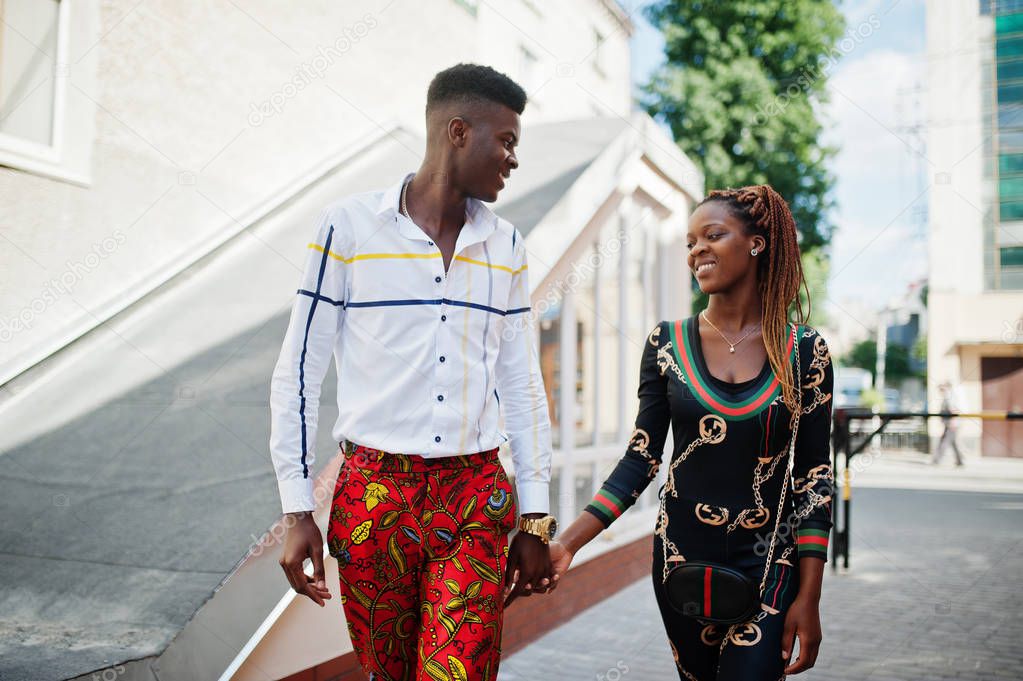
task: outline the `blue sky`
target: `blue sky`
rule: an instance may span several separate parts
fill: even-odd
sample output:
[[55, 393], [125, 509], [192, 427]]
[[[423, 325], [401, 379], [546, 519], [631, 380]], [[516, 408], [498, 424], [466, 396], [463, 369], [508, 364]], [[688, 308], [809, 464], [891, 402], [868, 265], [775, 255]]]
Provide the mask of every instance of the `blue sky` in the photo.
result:
[[[862, 0], [839, 3], [847, 21], [847, 40], [842, 50], [844, 56], [832, 70], [829, 80], [830, 100], [822, 112], [826, 132], [824, 141], [841, 149], [829, 166], [836, 179], [834, 196], [838, 205], [833, 215], [836, 231], [831, 247], [831, 270], [827, 306], [831, 315], [854, 314], [848, 311], [865, 306], [876, 310], [903, 294], [910, 282], [927, 276], [926, 217], [928, 180], [923, 165], [925, 59], [924, 0]], [[633, 82], [643, 82], [663, 60], [663, 39], [634, 9], [648, 3], [643, 0], [622, 3], [634, 18], [636, 29], [632, 43]]]

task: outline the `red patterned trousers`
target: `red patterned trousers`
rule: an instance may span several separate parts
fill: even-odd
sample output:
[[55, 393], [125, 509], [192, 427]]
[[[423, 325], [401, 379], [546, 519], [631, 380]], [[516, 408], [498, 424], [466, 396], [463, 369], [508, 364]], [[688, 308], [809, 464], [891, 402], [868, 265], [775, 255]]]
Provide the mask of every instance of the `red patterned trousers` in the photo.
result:
[[499, 667], [503, 608], [502, 590], [508, 551], [507, 533], [514, 527], [517, 516], [511, 487], [495, 449], [477, 454], [431, 459], [416, 455], [395, 454], [344, 443], [345, 460], [337, 480], [327, 538], [330, 554], [338, 559], [342, 602], [353, 647], [363, 668], [373, 681], [495, 681]]

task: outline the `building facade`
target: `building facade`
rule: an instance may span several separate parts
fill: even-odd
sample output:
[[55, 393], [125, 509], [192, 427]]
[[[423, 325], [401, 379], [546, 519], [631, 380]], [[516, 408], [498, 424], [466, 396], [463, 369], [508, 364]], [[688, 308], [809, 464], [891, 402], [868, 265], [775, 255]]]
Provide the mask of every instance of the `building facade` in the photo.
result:
[[[33, 527], [32, 536], [12, 531], [3, 536], [9, 552], [0, 605], [29, 635], [0, 642], [0, 676], [90, 677], [104, 668], [123, 680], [282, 678], [320, 664], [350, 664], [350, 648], [339, 604], [322, 610], [292, 594], [277, 564], [283, 527], [269, 455], [266, 391], [315, 215], [337, 197], [388, 186], [423, 160], [425, 88], [435, 73], [458, 62], [487, 63], [521, 83], [528, 93], [517, 169], [494, 209], [518, 228], [526, 240], [537, 331], [556, 435], [552, 507], [564, 521], [575, 515], [624, 451], [635, 414], [639, 362], [645, 337], [659, 320], [683, 317], [691, 306], [683, 237], [690, 207], [702, 198], [703, 177], [658, 124], [632, 106], [629, 62], [630, 18], [613, 0], [475, 2], [471, 0], [180, 3], [169, 0], [3, 0], [0, 48], [0, 270], [0, 448], [15, 476], [5, 479], [0, 505], [9, 528]], [[646, 498], [577, 561], [582, 564], [652, 533], [656, 484]], [[318, 430], [319, 481], [330, 490], [338, 449], [326, 424]], [[75, 649], [47, 644], [50, 635], [76, 641]], [[325, 399], [321, 425], [337, 413]], [[322, 522], [329, 507], [329, 491], [317, 510]], [[68, 521], [79, 532], [68, 542]]]
[[[939, 404], [938, 385], [945, 379], [961, 385], [966, 410], [1023, 410], [1023, 4], [1015, 0], [982, 0], [978, 2], [945, 2], [929, 0], [927, 7], [928, 156], [933, 174], [929, 203], [930, 233], [928, 315], [928, 401], [932, 407]], [[1023, 426], [1012, 422], [970, 419], [963, 421], [961, 443], [969, 453], [991, 456], [1023, 456]]]

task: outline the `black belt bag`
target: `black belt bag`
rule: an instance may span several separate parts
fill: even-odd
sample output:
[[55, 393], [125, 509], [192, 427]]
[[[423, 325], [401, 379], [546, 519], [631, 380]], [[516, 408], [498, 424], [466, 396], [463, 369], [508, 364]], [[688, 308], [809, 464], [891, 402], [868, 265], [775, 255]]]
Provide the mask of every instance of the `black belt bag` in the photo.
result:
[[671, 569], [665, 581], [666, 596], [671, 607], [683, 615], [719, 624], [735, 624], [745, 622], [758, 612], [761, 600], [758, 586], [742, 572], [728, 566], [697, 561], [687, 561]]

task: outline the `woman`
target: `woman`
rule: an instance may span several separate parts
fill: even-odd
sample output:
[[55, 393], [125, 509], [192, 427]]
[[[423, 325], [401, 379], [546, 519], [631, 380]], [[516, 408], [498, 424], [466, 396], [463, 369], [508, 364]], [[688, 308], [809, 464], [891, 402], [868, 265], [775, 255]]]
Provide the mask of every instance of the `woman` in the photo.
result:
[[[674, 448], [654, 539], [653, 581], [657, 600], [681, 680], [695, 681], [775, 680], [813, 667], [820, 641], [819, 601], [831, 519], [832, 474], [829, 443], [833, 373], [827, 343], [812, 327], [787, 323], [789, 305], [796, 301], [799, 321], [806, 320], [797, 296], [803, 279], [795, 224], [787, 203], [768, 185], [711, 192], [691, 215], [688, 232], [688, 265], [710, 302], [704, 312], [681, 321], [659, 323], [646, 340], [641, 364], [638, 417], [627, 451], [588, 507], [550, 548], [558, 579], [568, 568], [574, 554], [631, 506], [657, 473], [670, 422]], [[737, 568], [757, 586], [749, 602], [757, 612], [739, 625], [715, 624], [698, 617], [704, 610], [683, 614], [670, 605], [665, 581], [671, 569], [688, 561], [701, 561]], [[800, 371], [798, 387], [794, 379], [797, 348]], [[791, 660], [795, 637], [799, 640], [798, 659]]]

